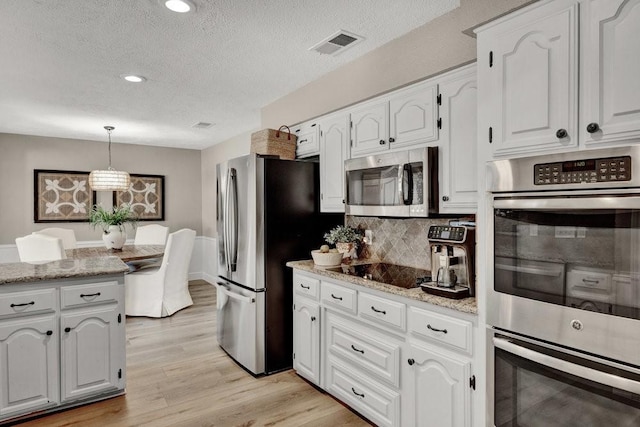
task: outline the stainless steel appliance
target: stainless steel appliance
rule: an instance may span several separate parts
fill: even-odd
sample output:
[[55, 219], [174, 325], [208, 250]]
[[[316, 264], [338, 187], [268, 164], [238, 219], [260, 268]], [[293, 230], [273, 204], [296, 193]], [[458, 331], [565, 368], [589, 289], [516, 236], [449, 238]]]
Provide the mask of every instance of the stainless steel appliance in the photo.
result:
[[352, 215], [398, 217], [426, 217], [438, 212], [438, 183], [437, 146], [419, 149], [411, 150], [352, 159], [345, 161], [346, 185], [346, 204], [345, 213]]
[[431, 269], [431, 281], [420, 285], [425, 292], [454, 299], [458, 299], [470, 296], [475, 296], [475, 228], [463, 226], [439, 225], [433, 225], [429, 227], [428, 236], [430, 243]]
[[292, 273], [285, 265], [286, 261], [309, 258], [310, 250], [323, 244], [323, 232], [344, 221], [342, 215], [319, 214], [319, 176], [317, 163], [292, 161], [261, 157], [254, 154], [230, 160], [217, 166], [217, 204], [218, 260], [217, 338], [220, 346], [239, 363], [254, 374], [267, 374], [292, 367]]
[[495, 426], [640, 425], [640, 255], [640, 147], [623, 147], [499, 161], [488, 164], [488, 176], [493, 198], [493, 231], [494, 261], [493, 276], [487, 291], [488, 354], [490, 418]]

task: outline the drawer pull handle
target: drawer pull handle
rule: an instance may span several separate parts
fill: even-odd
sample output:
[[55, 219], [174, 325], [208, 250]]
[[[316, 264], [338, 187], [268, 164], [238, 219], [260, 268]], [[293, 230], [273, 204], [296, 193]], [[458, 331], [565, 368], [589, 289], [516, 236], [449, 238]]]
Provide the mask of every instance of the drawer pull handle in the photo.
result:
[[449, 333], [448, 332], [447, 329], [441, 329], [433, 328], [429, 323], [427, 326], [428, 329], [433, 331], [436, 332], [441, 332], [445, 334]]
[[52, 330], [48, 330], [46, 333], [47, 336], [51, 336], [53, 333], [53, 331]]
[[99, 296], [102, 294], [99, 292], [95, 292], [97, 293], [89, 294], [80, 294], [81, 299], [82, 298], [93, 297]]
[[355, 390], [353, 387], [351, 388], [353, 393], [358, 396], [362, 398], [366, 397], [365, 396], [364, 394], [361, 394], [355, 391]]
[[343, 301], [342, 300], [344, 299], [341, 297], [336, 296], [333, 294], [331, 294], [331, 297], [337, 300]]
[[13, 304], [15, 303], [10, 304], [11, 309], [12, 308], [17, 307], [27, 306], [30, 305], [34, 305], [35, 303], [36, 302], [32, 301], [28, 303]]
[[353, 350], [362, 354], [364, 354], [364, 350], [359, 349], [357, 348], [353, 345], [351, 345], [352, 350]]
[[67, 327], [63, 330], [67, 333], [69, 333], [71, 330], [71, 328], [69, 327]]
[[301, 287], [305, 289], [310, 289], [310, 286], [306, 286], [302, 284], [300, 284], [300, 288]]
[[377, 313], [382, 313], [380, 314], [386, 315], [386, 311], [384, 310], [379, 310], [377, 309], [373, 306], [371, 306], [371, 310], [372, 310]]

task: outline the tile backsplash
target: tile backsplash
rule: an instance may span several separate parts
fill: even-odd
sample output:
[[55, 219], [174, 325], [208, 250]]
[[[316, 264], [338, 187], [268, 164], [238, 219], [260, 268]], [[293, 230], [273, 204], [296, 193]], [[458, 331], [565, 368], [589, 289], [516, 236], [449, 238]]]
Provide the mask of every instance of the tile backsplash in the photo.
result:
[[367, 258], [376, 261], [408, 266], [430, 270], [430, 261], [429, 242], [427, 238], [429, 225], [447, 225], [451, 218], [438, 219], [428, 218], [388, 218], [353, 216], [346, 215], [346, 225], [372, 230], [373, 234], [373, 244], [364, 246], [359, 252], [359, 258]]

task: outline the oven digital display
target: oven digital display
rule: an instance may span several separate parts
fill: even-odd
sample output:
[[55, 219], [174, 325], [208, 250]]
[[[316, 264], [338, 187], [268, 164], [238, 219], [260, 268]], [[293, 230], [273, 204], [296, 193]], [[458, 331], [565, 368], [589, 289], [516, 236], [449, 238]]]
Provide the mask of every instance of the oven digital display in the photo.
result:
[[562, 163], [562, 171], [565, 172], [592, 171], [595, 171], [596, 167], [596, 161], [593, 159], [587, 159], [589, 160], [570, 161]]

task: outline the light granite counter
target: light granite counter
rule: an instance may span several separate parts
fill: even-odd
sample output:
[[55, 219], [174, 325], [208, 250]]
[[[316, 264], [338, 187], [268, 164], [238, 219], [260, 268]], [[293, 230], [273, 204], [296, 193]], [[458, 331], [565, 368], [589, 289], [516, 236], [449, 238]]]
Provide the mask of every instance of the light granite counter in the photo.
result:
[[120, 274], [129, 270], [126, 264], [116, 256], [109, 256], [107, 257], [99, 257], [79, 259], [66, 259], [37, 264], [24, 262], [0, 264], [0, 284], [20, 283], [34, 282], [61, 279]]
[[320, 267], [316, 267], [312, 260], [286, 262], [286, 266], [295, 269], [312, 273], [318, 275], [337, 280], [404, 297], [429, 303], [461, 312], [473, 314], [477, 314], [477, 304], [476, 299], [472, 297], [456, 300], [437, 296], [426, 293], [420, 288], [407, 289], [355, 276], [332, 271]]

